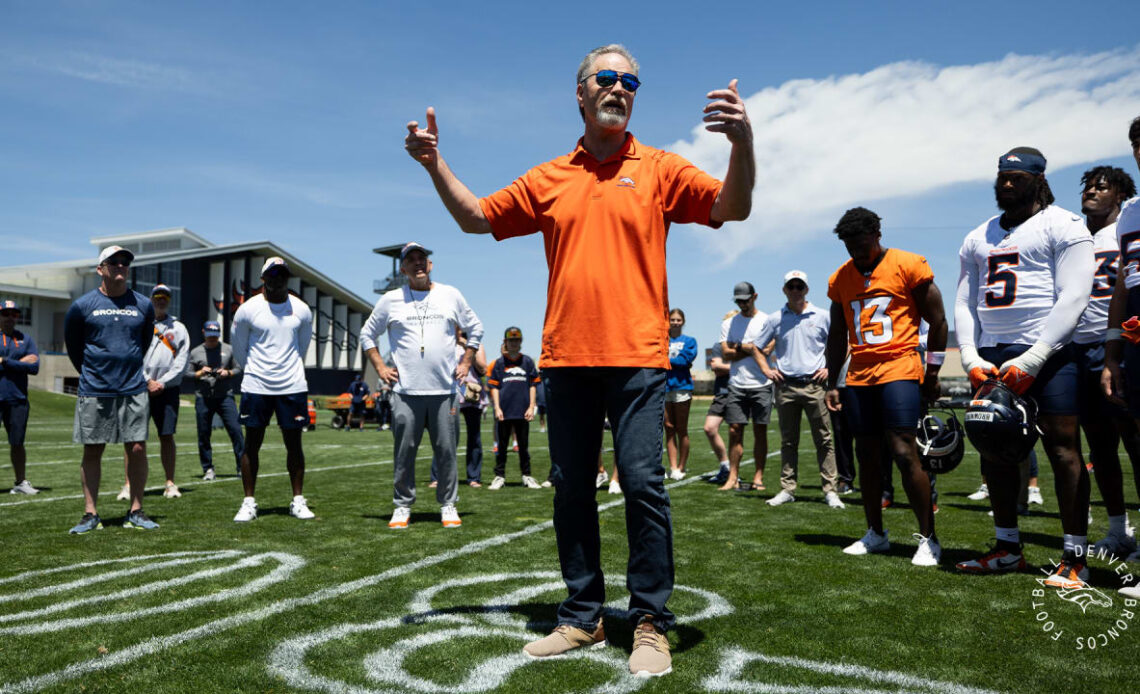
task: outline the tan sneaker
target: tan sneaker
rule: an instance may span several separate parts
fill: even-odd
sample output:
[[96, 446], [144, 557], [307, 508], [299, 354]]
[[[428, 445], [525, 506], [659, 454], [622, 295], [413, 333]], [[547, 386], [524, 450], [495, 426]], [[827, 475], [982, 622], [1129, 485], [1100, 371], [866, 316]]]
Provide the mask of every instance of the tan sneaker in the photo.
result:
[[652, 622], [649, 618], [643, 617], [635, 629], [633, 649], [629, 661], [629, 671], [636, 677], [653, 677], [665, 675], [671, 673], [671, 656], [669, 643], [665, 635]]
[[557, 658], [574, 649], [583, 647], [594, 648], [605, 646], [606, 642], [602, 620], [600, 618], [598, 624], [593, 633], [568, 625], [559, 625], [548, 636], [529, 643], [523, 648], [523, 652], [530, 658]]

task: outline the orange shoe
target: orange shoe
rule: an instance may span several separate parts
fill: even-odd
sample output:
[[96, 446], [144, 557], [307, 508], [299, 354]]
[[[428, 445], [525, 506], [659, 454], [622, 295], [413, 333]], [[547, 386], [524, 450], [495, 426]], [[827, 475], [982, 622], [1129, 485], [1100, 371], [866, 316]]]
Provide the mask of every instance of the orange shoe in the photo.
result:
[[398, 507], [394, 509], [391, 519], [389, 522], [388, 527], [392, 529], [406, 529], [408, 526], [410, 515], [410, 509], [406, 507]]
[[1073, 590], [1086, 587], [1088, 572], [1086, 565], [1075, 559], [1068, 559], [1063, 557], [1053, 573], [1044, 581], [1044, 585], [1069, 590]]
[[460, 527], [462, 523], [456, 508], [452, 503], [441, 507], [441, 521], [444, 528], [453, 528]]

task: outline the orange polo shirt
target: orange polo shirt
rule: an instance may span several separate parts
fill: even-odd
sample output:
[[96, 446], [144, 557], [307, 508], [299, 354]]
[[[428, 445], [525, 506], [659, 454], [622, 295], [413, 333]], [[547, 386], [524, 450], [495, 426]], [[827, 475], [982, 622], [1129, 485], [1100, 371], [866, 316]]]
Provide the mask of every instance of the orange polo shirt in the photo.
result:
[[507, 187], [479, 201], [497, 240], [542, 232], [549, 270], [548, 293], [540, 367], [602, 366], [668, 368], [668, 300], [665, 243], [671, 223], [700, 223], [715, 227], [709, 216], [722, 184], [680, 156], [647, 146], [628, 134], [624, 147], [601, 163], [583, 149], [581, 139], [573, 152], [531, 169]]
[[924, 369], [918, 353], [920, 312], [912, 293], [915, 288], [933, 281], [934, 275], [924, 256], [890, 248], [868, 277], [859, 271], [850, 259], [829, 278], [828, 297], [843, 307], [848, 331], [851, 359], [846, 381], [847, 385], [872, 385], [902, 380], [923, 381]]

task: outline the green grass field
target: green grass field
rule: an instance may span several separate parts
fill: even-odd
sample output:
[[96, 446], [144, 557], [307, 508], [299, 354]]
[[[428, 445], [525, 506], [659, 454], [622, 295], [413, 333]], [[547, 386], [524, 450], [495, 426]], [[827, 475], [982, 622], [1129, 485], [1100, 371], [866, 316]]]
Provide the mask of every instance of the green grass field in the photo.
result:
[[[1140, 624], [1117, 592], [1121, 579], [1104, 563], [1094, 564], [1095, 599], [1078, 604], [1038, 590], [1039, 571], [996, 577], [958, 576], [952, 564], [985, 549], [993, 531], [987, 503], [965, 499], [979, 484], [977, 455], [970, 449], [960, 469], [939, 479], [941, 511], [936, 518], [944, 553], [941, 569], [912, 567], [914, 519], [904, 503], [884, 513], [894, 545], [886, 556], [850, 557], [839, 552], [866, 529], [854, 495], [842, 512], [822, 504], [809, 437], [801, 441], [801, 490], [796, 503], [773, 509], [763, 503], [778, 487], [778, 455], [768, 458], [768, 492], [720, 492], [693, 477], [669, 485], [674, 512], [676, 575], [673, 675], [646, 682], [624, 674], [632, 633], [623, 619], [626, 546], [622, 497], [599, 493], [610, 611], [606, 625], [611, 647], [556, 662], [526, 661], [520, 645], [548, 629], [563, 590], [550, 520], [552, 491], [519, 487], [517, 457], [508, 459], [508, 486], [498, 492], [460, 487], [461, 529], [444, 530], [427, 479], [430, 455], [425, 443], [419, 458], [420, 495], [408, 531], [390, 531], [392, 438], [388, 432], [345, 433], [328, 428], [329, 413], [321, 412], [319, 429], [304, 435], [308, 468], [305, 493], [318, 519], [304, 523], [287, 515], [289, 494], [280, 439], [268, 435], [258, 489], [261, 517], [250, 525], [231, 522], [242, 498], [224, 430], [214, 434], [219, 481], [201, 482], [191, 409], [181, 412], [178, 480], [184, 497], [164, 500], [154, 437], [146, 512], [163, 526], [153, 533], [122, 529], [127, 503], [113, 501], [122, 480], [121, 447], [107, 447], [100, 510], [106, 529], [80, 537], [66, 534], [83, 512], [78, 477], [79, 447], [71, 443], [72, 399], [35, 392], [28, 443], [30, 480], [43, 491], [36, 497], [0, 496], [0, 692], [569, 692], [799, 692], [1122, 691], [1133, 685]], [[1047, 464], [1042, 466], [1046, 505], [1022, 520], [1028, 560], [1037, 568], [1059, 557], [1060, 527]], [[693, 406], [691, 472], [711, 470], [716, 464], [700, 429], [706, 404]], [[546, 438], [531, 428], [536, 477], [550, 469]], [[1094, 489], [1094, 541], [1107, 530], [1104, 510]], [[1137, 503], [1131, 473], [1125, 472], [1126, 499], [1133, 514]], [[777, 427], [772, 423], [769, 450], [778, 451]], [[5, 446], [0, 481], [11, 475]]]

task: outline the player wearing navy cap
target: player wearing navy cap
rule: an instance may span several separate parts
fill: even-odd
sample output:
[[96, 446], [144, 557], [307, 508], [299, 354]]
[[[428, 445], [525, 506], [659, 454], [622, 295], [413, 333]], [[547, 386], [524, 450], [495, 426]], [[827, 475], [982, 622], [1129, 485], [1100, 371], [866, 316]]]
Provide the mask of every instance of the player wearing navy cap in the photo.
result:
[[10, 459], [15, 475], [15, 483], [9, 492], [13, 494], [35, 494], [39, 492], [25, 479], [26, 463], [26, 449], [24, 443], [29, 413], [28, 390], [28, 375], [38, 373], [39, 367], [38, 351], [32, 337], [16, 329], [21, 312], [13, 300], [0, 301], [0, 423], [6, 431], [10, 448]]

